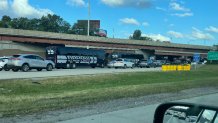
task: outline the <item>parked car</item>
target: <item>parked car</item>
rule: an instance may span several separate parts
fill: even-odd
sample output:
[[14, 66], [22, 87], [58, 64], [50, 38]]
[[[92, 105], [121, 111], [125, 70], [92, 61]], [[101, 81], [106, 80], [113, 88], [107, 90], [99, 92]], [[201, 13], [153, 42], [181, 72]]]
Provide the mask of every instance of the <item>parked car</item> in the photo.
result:
[[55, 65], [52, 61], [43, 59], [43, 58], [37, 55], [31, 54], [20, 54], [16, 55], [13, 55], [9, 60], [7, 64], [8, 68], [12, 69], [15, 73], [16, 72], [20, 70], [21, 70], [25, 72], [26, 72], [32, 69], [37, 69], [39, 71], [43, 70], [41, 69], [46, 69], [48, 71], [52, 71], [52, 69], [53, 69]]
[[125, 68], [123, 69], [128, 68], [134, 68], [134, 66], [135, 66], [133, 62], [132, 63], [130, 59], [120, 59], [122, 58], [115, 60], [114, 65], [115, 68]]
[[140, 61], [138, 66], [142, 68], [144, 67], [148, 68], [153, 67], [155, 68], [156, 66], [155, 62], [152, 60], [142, 60]]
[[147, 67], [147, 60], [141, 60], [140, 62], [139, 60], [138, 67], [143, 68], [143, 67]]
[[108, 62], [107, 67], [109, 68], [113, 68], [114, 66], [115, 60], [111, 60], [113, 61]]
[[154, 62], [156, 66], [157, 67], [161, 67], [163, 65], [164, 61], [160, 60], [158, 60], [154, 61]]
[[9, 57], [0, 57], [0, 71], [4, 69], [5, 71], [9, 71], [10, 70], [7, 66], [8, 61]]

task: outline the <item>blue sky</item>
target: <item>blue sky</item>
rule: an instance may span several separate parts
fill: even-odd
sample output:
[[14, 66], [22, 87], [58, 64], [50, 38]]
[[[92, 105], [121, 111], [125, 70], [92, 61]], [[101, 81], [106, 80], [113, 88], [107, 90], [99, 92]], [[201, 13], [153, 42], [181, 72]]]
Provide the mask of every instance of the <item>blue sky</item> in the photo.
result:
[[[153, 38], [157, 40], [166, 41], [170, 40], [171, 42], [188, 44], [209, 45], [218, 44], [218, 15], [217, 17], [218, 7], [217, 9], [218, 1], [216, 0], [90, 0], [91, 8], [91, 19], [97, 19], [101, 20], [101, 28], [108, 30], [108, 37], [122, 38], [127, 38], [137, 29], [141, 30], [144, 36], [148, 36]], [[59, 15], [71, 24], [75, 23], [79, 19], [87, 19], [88, 15], [88, 7], [87, 9], [88, 0], [0, 0], [0, 16], [7, 15], [14, 17], [26, 17], [31, 18], [35, 17], [38, 18], [49, 13]]]

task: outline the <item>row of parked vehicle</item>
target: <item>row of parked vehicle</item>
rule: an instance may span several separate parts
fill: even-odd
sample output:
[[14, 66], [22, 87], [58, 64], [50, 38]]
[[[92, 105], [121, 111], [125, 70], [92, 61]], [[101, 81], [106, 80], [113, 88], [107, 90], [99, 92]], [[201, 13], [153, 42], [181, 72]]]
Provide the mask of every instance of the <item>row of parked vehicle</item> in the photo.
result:
[[[42, 71], [40, 70], [45, 69], [48, 71], [53, 71], [51, 70], [55, 68], [55, 65], [53, 61], [44, 59], [38, 55], [30, 54], [19, 54], [15, 55], [7, 57], [0, 57], [0, 71], [4, 69], [6, 71], [12, 70], [12, 71], [16, 72], [20, 70], [24, 72], [26, 72], [32, 69], [36, 69], [38, 71]], [[162, 65], [163, 64], [159, 61], [155, 61], [155, 62], [148, 60], [142, 60], [140, 61], [136, 64], [134, 60], [133, 59], [119, 58], [118, 59], [111, 61], [107, 64], [107, 67], [110, 68], [131, 68], [138, 67], [142, 68], [147, 67], [147, 68], [154, 67], [154, 68]]]
[[145, 68], [149, 68], [153, 67], [153, 68], [162, 66], [163, 63], [165, 63], [161, 60], [141, 60], [136, 63], [135, 64], [135, 60], [134, 59], [130, 59], [121, 58], [114, 60], [110, 61], [107, 65], [108, 68], [132, 68], [136, 67]]
[[19, 55], [15, 55], [7, 57], [0, 57], [0, 71], [4, 69], [6, 71], [12, 70], [12, 71], [16, 72], [20, 70], [24, 72], [26, 72], [32, 69], [35, 69], [39, 71], [42, 71], [42, 69], [46, 69], [48, 71], [52, 71], [53, 68], [54, 70], [55, 65], [53, 61], [43, 59], [43, 58], [38, 55], [30, 54], [17, 54]]

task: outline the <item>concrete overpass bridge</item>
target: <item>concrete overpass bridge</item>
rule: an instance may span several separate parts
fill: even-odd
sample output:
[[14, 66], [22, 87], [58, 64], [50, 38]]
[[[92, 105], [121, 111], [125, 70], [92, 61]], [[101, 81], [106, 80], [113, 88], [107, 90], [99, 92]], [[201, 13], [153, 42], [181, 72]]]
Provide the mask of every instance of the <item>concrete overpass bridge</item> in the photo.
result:
[[69, 34], [55, 33], [38, 31], [22, 30], [16, 29], [0, 28], [0, 56], [6, 54], [4, 55], [9, 55], [17, 53], [30, 52], [32, 53], [39, 52], [39, 54], [43, 55], [46, 46], [55, 45], [62, 45], [74, 47], [100, 48], [104, 49], [108, 52], [118, 51], [122, 52], [123, 51], [127, 52], [142, 53], [146, 56], [152, 55], [165, 56], [193, 56], [194, 53], [199, 53], [203, 57], [207, 57], [207, 52], [214, 48], [209, 46], [191, 45], [181, 44], [162, 42], [145, 41], [139, 40], [119, 39], [105, 38], [99, 37], [85, 36]]

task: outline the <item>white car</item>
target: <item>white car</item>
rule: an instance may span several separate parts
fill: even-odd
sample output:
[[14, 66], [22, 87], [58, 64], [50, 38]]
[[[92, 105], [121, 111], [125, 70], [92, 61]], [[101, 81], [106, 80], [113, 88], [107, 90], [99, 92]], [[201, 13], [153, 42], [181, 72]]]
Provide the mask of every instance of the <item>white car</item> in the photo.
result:
[[17, 55], [13, 55], [9, 60], [7, 64], [7, 67], [11, 69], [15, 72], [19, 71], [20, 70], [24, 71], [25, 72], [26, 72], [32, 69], [37, 69], [39, 71], [43, 70], [41, 69], [46, 69], [48, 71], [52, 71], [52, 70], [55, 66], [54, 62], [53, 62], [50, 60], [46, 60], [41, 57], [37, 55], [31, 54], [19, 54]]
[[115, 60], [108, 62], [107, 67], [109, 68], [113, 68], [114, 66]]
[[0, 57], [0, 71], [4, 69], [5, 71], [9, 71], [10, 69], [7, 68], [7, 65], [9, 57]]
[[115, 68], [125, 68], [123, 69], [128, 68], [134, 68], [135, 64], [129, 59], [124, 59], [120, 58], [120, 59], [115, 60], [114, 65]]

